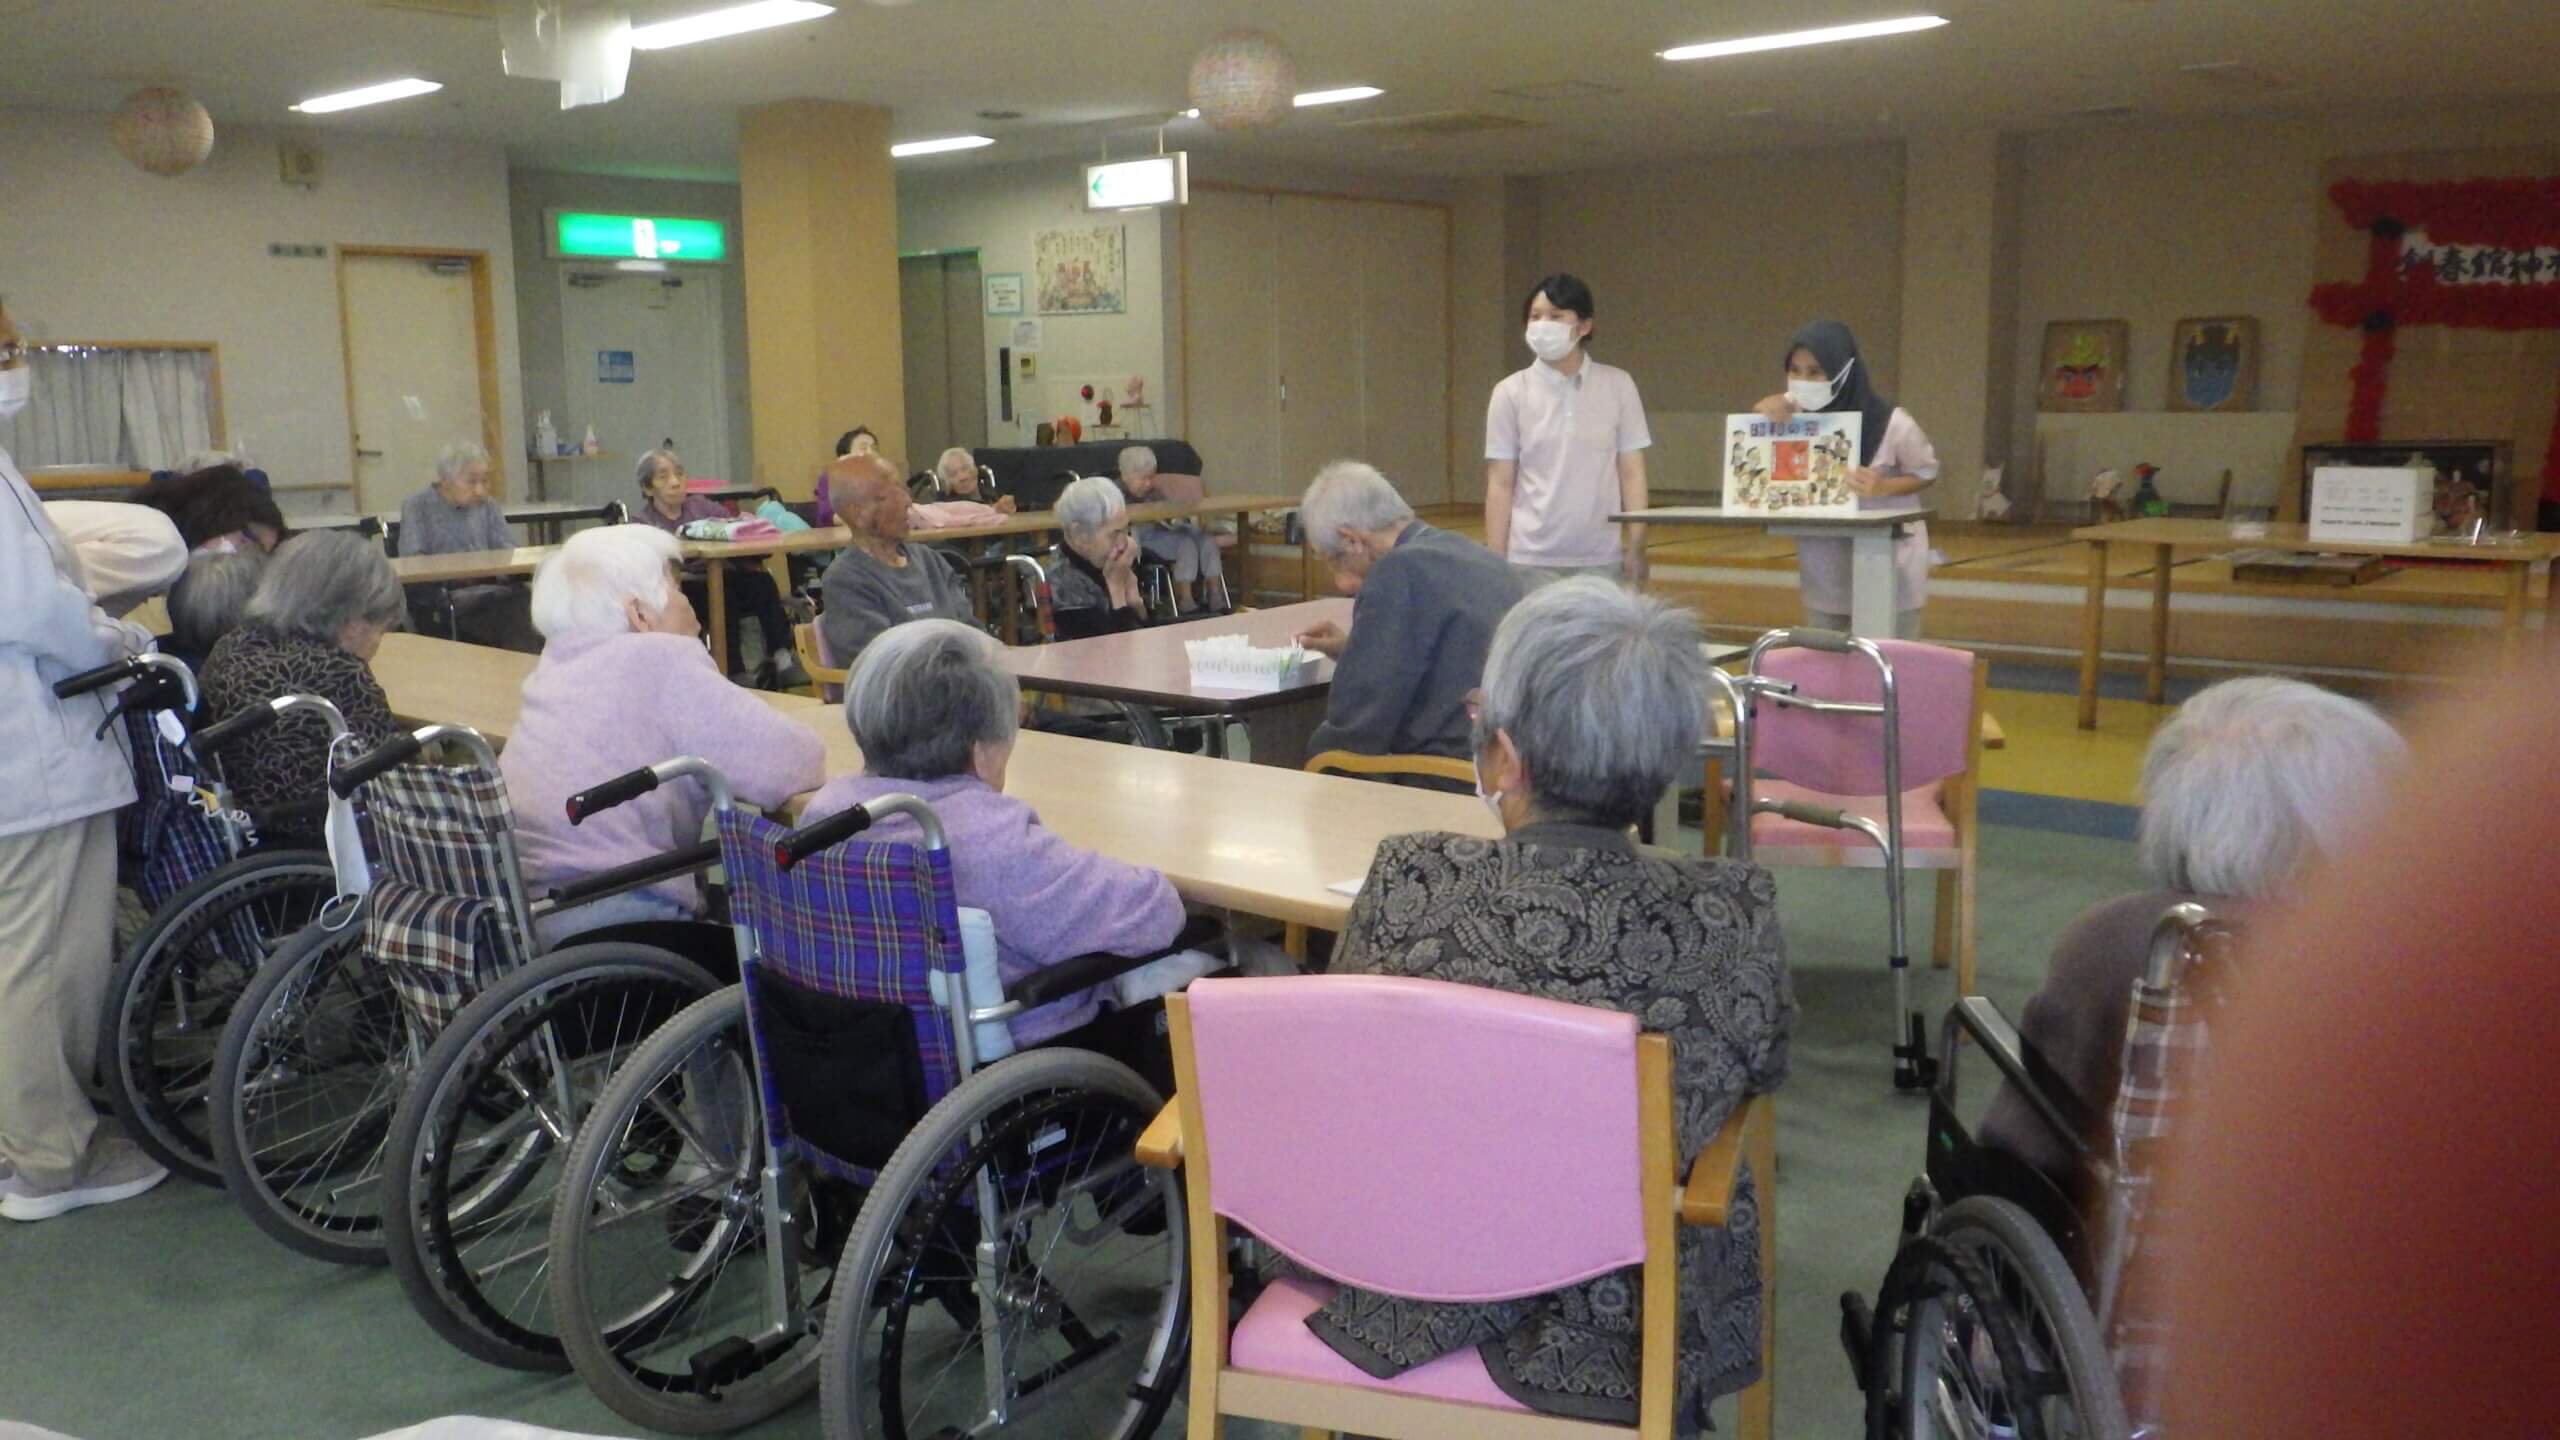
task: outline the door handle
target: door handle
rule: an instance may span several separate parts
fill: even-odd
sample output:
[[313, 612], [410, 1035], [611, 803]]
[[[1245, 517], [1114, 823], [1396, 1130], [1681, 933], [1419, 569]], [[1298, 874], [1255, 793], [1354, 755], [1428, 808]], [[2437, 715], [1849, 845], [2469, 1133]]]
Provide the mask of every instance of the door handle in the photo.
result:
[[383, 458], [384, 451], [359, 448], [354, 453], [360, 458]]

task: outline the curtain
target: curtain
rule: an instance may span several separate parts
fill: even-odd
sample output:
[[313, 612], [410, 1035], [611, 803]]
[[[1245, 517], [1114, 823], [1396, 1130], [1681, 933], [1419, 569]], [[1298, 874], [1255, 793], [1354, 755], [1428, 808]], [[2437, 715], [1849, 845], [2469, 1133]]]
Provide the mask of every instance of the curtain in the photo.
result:
[[173, 468], [190, 453], [211, 447], [210, 402], [211, 354], [192, 350], [136, 350], [122, 352], [122, 413], [131, 468], [146, 470]]
[[32, 393], [29, 406], [11, 423], [0, 424], [0, 445], [5, 445], [23, 472], [58, 466], [123, 467], [122, 371], [114, 352], [37, 350], [30, 355]]

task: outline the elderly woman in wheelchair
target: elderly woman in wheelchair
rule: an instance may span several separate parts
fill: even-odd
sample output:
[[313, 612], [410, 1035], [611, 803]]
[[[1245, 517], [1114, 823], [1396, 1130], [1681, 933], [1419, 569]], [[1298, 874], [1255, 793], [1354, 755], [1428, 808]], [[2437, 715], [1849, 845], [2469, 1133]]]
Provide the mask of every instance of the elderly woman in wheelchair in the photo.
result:
[[819, 1390], [829, 1437], [975, 1434], [1035, 1419], [1044, 1434], [1135, 1438], [1152, 1432], [1182, 1381], [1185, 1224], [1173, 1179], [1136, 1169], [1131, 1149], [1166, 1091], [1156, 997], [1219, 962], [1196, 948], [1215, 926], [1191, 926], [1164, 877], [1074, 850], [999, 790], [1018, 719], [1018, 695], [985, 637], [957, 624], [911, 621], [872, 642], [850, 678], [848, 716], [868, 773], [831, 784], [809, 803], [798, 831], [734, 811], [719, 817], [743, 982], [677, 1015], [623, 1066], [580, 1129], [561, 1180], [551, 1233], [553, 1314], [578, 1371], [598, 1397], [631, 1422], [690, 1434], [737, 1429]]
[[[1845, 1295], [1844, 1339], [1869, 1402], [1870, 1437], [2008, 1433], [2022, 1437], [2157, 1435], [2156, 1380], [2166, 1352], [2144, 1244], [2159, 1232], [2151, 1201], [2154, 1154], [2195, 1088], [2237, 923], [2293, 890], [2308, 869], [2372, 821], [2407, 752], [2395, 730], [2368, 706], [2294, 680], [2249, 677], [2203, 690], [2157, 731], [2144, 762], [2139, 849], [2155, 888], [2097, 906], [2064, 932], [2048, 976], [2015, 1028], [1989, 999], [1967, 996], [1948, 1017], [1943, 1075], [1932, 1098], [1926, 1172], [1905, 1199], [1902, 1246], [1871, 1311], [1861, 1295]], [[1958, 1060], [1978, 1050], [2000, 1075], [1987, 1107], [1958, 1091]]]

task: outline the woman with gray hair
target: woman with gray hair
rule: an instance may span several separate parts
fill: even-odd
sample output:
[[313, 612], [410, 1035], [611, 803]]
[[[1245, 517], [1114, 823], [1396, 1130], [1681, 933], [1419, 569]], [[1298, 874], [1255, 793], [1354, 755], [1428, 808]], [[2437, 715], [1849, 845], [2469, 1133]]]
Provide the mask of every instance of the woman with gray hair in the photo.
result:
[[[1030, 805], [1003, 792], [1020, 724], [1020, 693], [994, 638], [956, 621], [926, 618], [892, 628], [867, 645], [849, 677], [846, 721], [863, 754], [863, 773], [834, 780], [806, 804], [803, 825], [893, 793], [915, 793], [935, 809], [948, 839], [957, 903], [988, 912], [998, 941], [1001, 974], [1007, 982], [1089, 952], [1144, 955], [1168, 947], [1183, 927], [1184, 906], [1163, 874], [1079, 849], [1046, 829]], [[1107, 1013], [1099, 987], [1035, 1009], [1008, 1022], [1019, 1046], [1060, 1040], [1114, 1055], [1161, 1084], [1168, 1060], [1147, 1008]], [[896, 816], [865, 833], [870, 838], [912, 841], [918, 834], [911, 820]]]
[[[1473, 728], [1479, 791], [1507, 833], [1499, 841], [1446, 833], [1397, 836], [1382, 844], [1345, 926], [1332, 971], [1434, 978], [1632, 1013], [1675, 1043], [1674, 1107], [1683, 1172], [1737, 1104], [1783, 1080], [1795, 1010], [1768, 872], [1743, 861], [1662, 856], [1637, 849], [1628, 830], [1690, 765], [1704, 725], [1704, 664], [1690, 614], [1592, 577], [1556, 582], [1515, 605], [1494, 636]], [[1364, 1373], [1388, 1378], [1462, 1348], [1478, 1351], [1495, 1383], [1516, 1401], [1541, 1412], [1632, 1426], [1640, 1368], [1638, 1274], [1630, 1268], [1529, 1300], [1470, 1305], [1405, 1299], [1344, 1288], [1306, 1323]], [[1680, 1232], [1679, 1415], [1700, 1416], [1706, 1402], [1758, 1378], [1761, 1328], [1756, 1197], [1741, 1197], [1728, 1227]]]
[[1149, 622], [1133, 569], [1139, 552], [1126, 515], [1126, 503], [1119, 488], [1103, 477], [1082, 477], [1065, 487], [1055, 505], [1063, 539], [1062, 562], [1050, 575], [1053, 616], [1058, 639], [1076, 639], [1142, 628]]
[[[369, 665], [385, 634], [406, 618], [405, 597], [389, 563], [369, 540], [342, 529], [297, 535], [277, 547], [244, 608], [241, 624], [212, 647], [201, 677], [203, 723], [208, 726], [280, 695], [299, 692], [327, 699], [338, 708], [358, 743], [370, 748], [399, 730]], [[326, 726], [315, 716], [296, 714], [224, 756], [226, 778], [237, 800], [254, 811], [292, 810], [280, 828], [291, 843], [318, 843], [328, 744]]]
[[[2244, 918], [2260, 905], [2291, 893], [2334, 847], [2359, 837], [2378, 816], [2382, 797], [2406, 764], [2407, 746], [2372, 706], [2297, 680], [2250, 676], [2211, 685], [2187, 701], [2155, 732], [2143, 762], [2137, 848], [2151, 889], [2104, 902], [2075, 919], [2056, 942], [2047, 978], [2023, 1009], [2021, 1036], [2084, 1105], [2089, 1139], [2105, 1154], [2103, 1124], [2118, 1091], [2133, 983], [2143, 973], [2155, 927], [2168, 905], [2195, 899], [2224, 919]], [[1984, 1118], [1981, 1137], [2038, 1167], [2075, 1195], [2081, 1182], [2068, 1141], [2043, 1122], [2024, 1096], [2004, 1086]]]
[[253, 547], [229, 552], [207, 551], [193, 554], [165, 600], [171, 628], [159, 647], [201, 674], [215, 645], [238, 626], [267, 565], [268, 553]]
[[[492, 492], [489, 454], [477, 443], [461, 442], [447, 447], [438, 458], [434, 483], [404, 501], [397, 536], [397, 554], [410, 557], [512, 548], [518, 543], [502, 507]], [[535, 653], [541, 647], [527, 618], [527, 597], [521, 581], [502, 580], [462, 584], [421, 584], [409, 588], [416, 629], [435, 634], [449, 626], [454, 639]]]
[[[1135, 533], [1141, 552], [1170, 566], [1176, 587], [1177, 611], [1205, 608], [1209, 582], [1223, 579], [1222, 561], [1216, 535], [1195, 518], [1147, 522], [1136, 527]], [[1121, 488], [1133, 504], [1168, 498], [1159, 478], [1159, 460], [1149, 446], [1130, 446], [1118, 452], [1117, 465]]]

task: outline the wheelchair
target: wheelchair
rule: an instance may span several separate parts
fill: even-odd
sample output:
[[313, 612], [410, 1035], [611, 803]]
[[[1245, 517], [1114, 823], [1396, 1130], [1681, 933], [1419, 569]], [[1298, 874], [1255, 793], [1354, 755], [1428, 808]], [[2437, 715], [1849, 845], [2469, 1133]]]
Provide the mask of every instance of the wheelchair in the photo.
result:
[[[480, 1360], [520, 1369], [566, 1369], [543, 1291], [551, 1179], [581, 1116], [616, 1064], [659, 1023], [718, 986], [720, 978], [675, 952], [595, 933], [549, 949], [536, 932], [537, 921], [573, 906], [706, 868], [717, 852], [706, 843], [616, 869], [534, 901], [528, 897], [511, 841], [512, 815], [487, 742], [465, 727], [427, 726], [332, 771], [332, 793], [365, 792], [382, 871], [360, 910], [310, 927], [251, 989], [227, 1030], [217, 1075], [217, 1137], [227, 1184], [260, 1228], [297, 1251], [342, 1264], [390, 1264], [413, 1307], [441, 1337]], [[468, 760], [458, 768], [408, 763], [436, 743], [453, 743]]]
[[[2145, 976], [2135, 986], [2122, 1089], [2103, 1123], [2024, 1043], [1997, 1006], [1980, 996], [1960, 1000], [1945, 1022], [1942, 1068], [1931, 1094], [1926, 1170], [1906, 1195], [1900, 1244], [1871, 1309], [1856, 1291], [1842, 1296], [1842, 1340], [1866, 1402], [1868, 1440], [1952, 1440], [1994, 1436], [2030, 1440], [2151, 1440], [2159, 1435], [2150, 1380], [2161, 1351], [2159, 1323], [2143, 1284], [2153, 1164], [2167, 1106], [2191, 1083], [2184, 1062], [2197, 1051], [2233, 933], [2199, 904], [2171, 906], [2156, 929]], [[1957, 1064], [1967, 1049], [1979, 1049], [2040, 1122], [2066, 1143], [2088, 1192], [2078, 1197], [2023, 1159], [1977, 1140], [1958, 1105]], [[2086, 1137], [2110, 1136], [2105, 1154]]]
[[[1135, 1166], [1134, 1142], [1162, 1104], [1156, 1089], [1120, 1061], [1059, 1042], [1016, 1054], [1006, 1019], [1116, 980], [1147, 964], [1178, 965], [1218, 927], [1197, 921], [1167, 957], [1082, 956], [1004, 985], [984, 913], [955, 908], [948, 848], [933, 812], [915, 797], [896, 794], [794, 831], [734, 811], [719, 818], [742, 981], [671, 1020], [626, 1062], [577, 1135], [552, 1220], [552, 1288], [557, 1327], [589, 1388], [626, 1421], [676, 1433], [710, 1434], [752, 1425], [819, 1389], [827, 1436], [911, 1440], [987, 1433], [1038, 1415], [1076, 1437], [1146, 1437], [1181, 1389], [1187, 1331], [1184, 1214], [1174, 1178]], [[887, 816], [910, 817], [923, 844], [843, 842]]]
[[[205, 1184], [221, 1183], [209, 1134], [206, 1083], [223, 1026], [242, 991], [278, 945], [309, 923], [340, 892], [326, 851], [258, 842], [298, 816], [287, 810], [260, 817], [234, 806], [212, 757], [226, 745], [293, 712], [318, 716], [336, 743], [347, 729], [335, 706], [316, 696], [286, 696], [198, 732], [189, 729], [199, 699], [193, 673], [177, 658], [152, 652], [59, 681], [55, 692], [65, 698], [121, 683], [111, 718], [124, 724], [138, 798], [119, 820], [123, 878], [153, 915], [111, 973], [97, 1045], [108, 1102], [144, 1151], [175, 1173]], [[335, 821], [352, 836], [352, 814]]]

